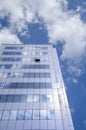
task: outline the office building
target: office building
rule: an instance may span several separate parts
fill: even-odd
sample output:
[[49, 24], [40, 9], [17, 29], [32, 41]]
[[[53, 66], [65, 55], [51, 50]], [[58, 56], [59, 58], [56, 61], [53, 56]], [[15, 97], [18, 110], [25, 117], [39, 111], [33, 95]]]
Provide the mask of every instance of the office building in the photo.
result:
[[71, 116], [67, 98], [65, 90], [64, 84], [61, 73], [60, 67], [56, 50], [52, 45], [34, 45], [30, 44], [28, 45], [20, 44], [16, 45], [12, 44], [2, 44], [0, 47], [0, 130], [74, 130], [74, 129]]

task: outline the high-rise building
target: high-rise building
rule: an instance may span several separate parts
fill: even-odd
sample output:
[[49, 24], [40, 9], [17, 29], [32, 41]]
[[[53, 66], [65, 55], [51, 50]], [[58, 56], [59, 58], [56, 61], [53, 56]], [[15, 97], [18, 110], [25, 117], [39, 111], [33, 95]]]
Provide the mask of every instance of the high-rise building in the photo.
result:
[[56, 49], [51, 45], [45, 44], [47, 45], [26, 45], [22, 44], [16, 45], [8, 44], [4, 44], [0, 46], [0, 130], [74, 130], [71, 116], [68, 103], [66, 94], [64, 84], [61, 73], [57, 54]]

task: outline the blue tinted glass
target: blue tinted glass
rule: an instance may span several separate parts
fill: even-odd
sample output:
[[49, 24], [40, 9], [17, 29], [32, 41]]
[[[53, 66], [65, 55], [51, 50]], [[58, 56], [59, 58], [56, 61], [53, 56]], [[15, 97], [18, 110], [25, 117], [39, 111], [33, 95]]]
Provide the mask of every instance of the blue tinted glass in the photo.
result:
[[41, 96], [40, 94], [40, 102], [47, 102], [47, 95], [42, 94]]
[[0, 88], [4, 88], [5, 83], [4, 82], [0, 82]]
[[16, 88], [16, 83], [11, 83], [10, 86], [10, 88]]
[[24, 110], [20, 110], [18, 111], [17, 120], [24, 120], [25, 118], [25, 111]]
[[33, 110], [33, 119], [39, 119], [39, 110]]
[[0, 119], [1, 121], [3, 111], [0, 110]]
[[14, 95], [13, 103], [14, 102], [20, 102], [21, 98], [21, 96], [19, 95]]
[[47, 47], [41, 47], [41, 49], [46, 50], [49, 48]]
[[29, 73], [30, 78], [34, 78], [34, 73]]
[[12, 110], [10, 116], [10, 118], [8, 119], [12, 120], [16, 120], [17, 116], [17, 110]]
[[4, 88], [10, 88], [10, 83], [5, 82], [7, 83], [4, 84]]
[[6, 46], [5, 49], [15, 49], [16, 51], [17, 47], [11, 46], [10, 46]]
[[7, 102], [13, 102], [13, 97], [15, 96], [12, 95], [8, 95], [7, 98]]
[[35, 87], [34, 86], [34, 83], [28, 83], [28, 87], [31, 88]]
[[40, 83], [40, 88], [45, 88], [45, 83]]
[[23, 59], [21, 58], [15, 58], [11, 57], [13, 58], [3, 58], [0, 60], [5, 61], [21, 61]]
[[6, 102], [7, 98], [7, 95], [2, 95], [0, 99], [0, 102]]
[[34, 95], [34, 102], [39, 102], [39, 95]]
[[34, 83], [34, 87], [35, 89], [39, 88], [39, 83]]
[[48, 112], [48, 119], [54, 119], [55, 115], [54, 110], [50, 109], [51, 110], [48, 110], [47, 114]]
[[43, 78], [45, 77], [45, 73], [40, 73], [40, 77]]
[[6, 51], [8, 52], [3, 52], [3, 55], [21, 55], [21, 52], [13, 52], [9, 51], [11, 52]]
[[32, 119], [32, 110], [26, 110], [25, 115], [25, 119], [27, 120]]
[[50, 78], [50, 73], [46, 73], [45, 76], [46, 78]]
[[47, 119], [47, 115], [46, 110], [40, 110], [40, 119]]
[[46, 88], [52, 88], [52, 87], [51, 83], [46, 83]]
[[23, 84], [24, 83], [17, 83], [16, 86], [16, 88], [22, 88]]
[[27, 95], [27, 102], [33, 102], [33, 95]]
[[10, 115], [10, 111], [4, 111], [2, 116], [2, 120], [8, 120]]
[[21, 95], [21, 97], [20, 101], [22, 102], [26, 102], [27, 100], [27, 96], [25, 95]]
[[39, 78], [39, 73], [35, 73], [35, 78]]
[[53, 102], [52, 95], [47, 95], [47, 101], [49, 102]]

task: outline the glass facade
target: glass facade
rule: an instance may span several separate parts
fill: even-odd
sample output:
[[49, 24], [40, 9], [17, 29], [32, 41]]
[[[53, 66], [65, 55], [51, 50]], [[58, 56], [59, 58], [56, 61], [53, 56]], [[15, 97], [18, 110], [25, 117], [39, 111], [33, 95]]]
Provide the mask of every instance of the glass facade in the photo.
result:
[[20, 44], [16, 45], [8, 44], [3, 44], [0, 48], [0, 130], [74, 130], [70, 111], [69, 107], [65, 90], [64, 84], [61, 73], [57, 53], [55, 48], [51, 45], [28, 45]]

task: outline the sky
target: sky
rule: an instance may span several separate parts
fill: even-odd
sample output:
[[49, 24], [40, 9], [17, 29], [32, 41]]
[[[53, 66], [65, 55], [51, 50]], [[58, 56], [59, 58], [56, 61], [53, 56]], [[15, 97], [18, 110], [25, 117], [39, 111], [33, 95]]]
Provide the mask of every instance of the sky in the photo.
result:
[[86, 96], [86, 78], [85, 80], [86, 74], [86, 53], [85, 55], [86, 49], [86, 0], [25, 0], [0, 0], [0, 44], [4, 43], [17, 44], [21, 43], [22, 44], [28, 44], [32, 43], [39, 44], [37, 43], [44, 44], [49, 43], [54, 45], [56, 47], [59, 58], [62, 73], [64, 81], [66, 88], [68, 99], [70, 106], [71, 111], [74, 124], [75, 130], [86, 130], [86, 104], [85, 100]]

